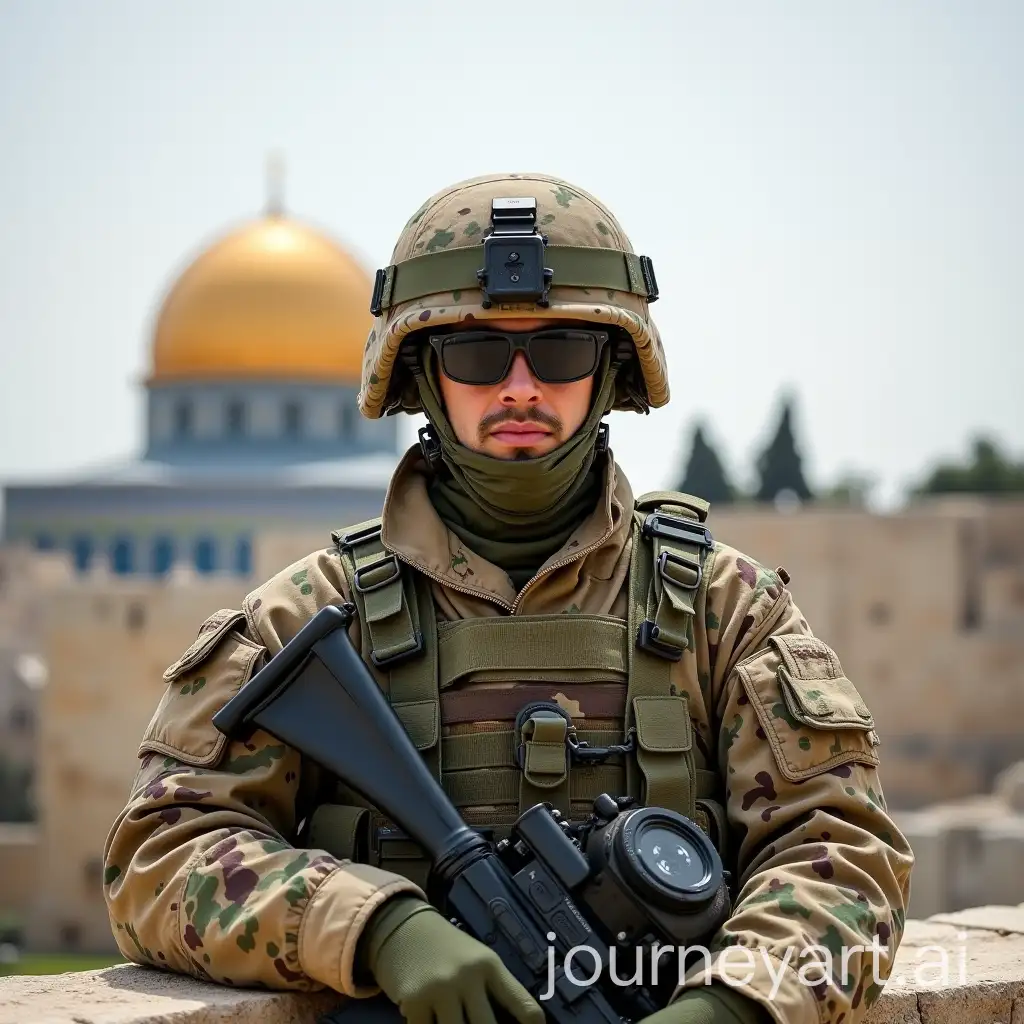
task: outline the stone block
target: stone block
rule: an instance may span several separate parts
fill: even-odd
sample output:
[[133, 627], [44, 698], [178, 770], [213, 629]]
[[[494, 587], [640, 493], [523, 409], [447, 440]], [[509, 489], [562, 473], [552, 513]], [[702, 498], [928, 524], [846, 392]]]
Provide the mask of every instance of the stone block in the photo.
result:
[[947, 909], [949, 905], [947, 857], [947, 832], [941, 823], [934, 821], [925, 813], [906, 816], [900, 823], [900, 827], [911, 846], [915, 856], [915, 863], [911, 876], [908, 917], [923, 919]]
[[192, 978], [132, 965], [121, 965], [101, 970], [48, 976], [20, 976], [0, 979], [0, 1024], [151, 1024], [315, 1024], [319, 1015], [342, 1002], [342, 997], [333, 993], [310, 995], [240, 990], [198, 981]]
[[1024, 814], [1024, 760], [1008, 766], [997, 776], [994, 786], [994, 795], [1002, 801], [1014, 812], [1018, 814]]
[[1014, 815], [992, 824], [981, 831], [983, 856], [979, 872], [983, 880], [979, 901], [988, 904], [1017, 904], [1024, 900], [1024, 815]]
[[938, 914], [929, 919], [931, 923], [949, 925], [955, 928], [993, 931], [1003, 935], [1024, 935], [1024, 905], [990, 905], [966, 909], [957, 912]]

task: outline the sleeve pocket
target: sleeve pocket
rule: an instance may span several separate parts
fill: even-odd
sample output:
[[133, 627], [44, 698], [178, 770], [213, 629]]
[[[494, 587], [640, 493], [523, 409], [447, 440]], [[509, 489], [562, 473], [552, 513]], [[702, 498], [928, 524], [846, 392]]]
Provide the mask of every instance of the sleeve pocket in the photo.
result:
[[780, 770], [789, 781], [798, 782], [851, 761], [878, 767], [879, 759], [875, 749], [879, 744], [873, 717], [853, 682], [846, 677], [836, 654], [821, 639], [800, 635], [776, 635], [768, 641], [778, 658], [764, 652], [738, 667], [744, 689], [774, 754]]
[[243, 613], [218, 613], [205, 623], [196, 641], [163, 675], [167, 685], [159, 704], [143, 735], [138, 754], [158, 752], [195, 767], [212, 767], [222, 756], [228, 739], [213, 724], [212, 717], [253, 675], [266, 649], [232, 628], [245, 618]]

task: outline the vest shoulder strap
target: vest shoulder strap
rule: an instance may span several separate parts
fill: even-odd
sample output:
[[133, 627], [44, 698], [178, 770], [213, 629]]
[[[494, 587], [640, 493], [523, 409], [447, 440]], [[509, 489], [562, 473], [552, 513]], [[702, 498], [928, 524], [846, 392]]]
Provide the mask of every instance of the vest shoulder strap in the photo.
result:
[[352, 600], [357, 606], [362, 633], [363, 656], [402, 723], [436, 777], [440, 780], [440, 700], [437, 683], [438, 666], [437, 625], [428, 582], [382, 546], [380, 516], [331, 535], [339, 553]]
[[[635, 734], [637, 751], [628, 788], [648, 805], [668, 807], [694, 819], [697, 795], [695, 759], [687, 693], [679, 693], [672, 682], [673, 665], [694, 649], [693, 621], [698, 597], [706, 583], [703, 570], [707, 554], [714, 549], [714, 540], [704, 524], [710, 508], [709, 502], [680, 492], [659, 491], [646, 493], [636, 500], [633, 513], [628, 615], [630, 662], [626, 709], [626, 728]], [[643, 776], [643, 792], [635, 772]]]

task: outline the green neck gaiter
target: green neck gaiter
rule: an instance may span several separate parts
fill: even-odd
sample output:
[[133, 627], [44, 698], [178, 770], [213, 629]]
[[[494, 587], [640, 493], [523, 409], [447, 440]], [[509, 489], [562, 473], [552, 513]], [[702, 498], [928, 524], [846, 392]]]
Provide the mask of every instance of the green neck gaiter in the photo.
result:
[[614, 396], [615, 374], [610, 367], [607, 348], [595, 377], [595, 389], [589, 417], [572, 437], [545, 456], [522, 460], [502, 460], [471, 450], [459, 442], [445, 415], [431, 362], [425, 372], [416, 372], [421, 402], [439, 442], [442, 461], [448, 472], [437, 472], [428, 487], [431, 501], [443, 522], [470, 549], [505, 571], [518, 591], [594, 509], [602, 492], [609, 455], [597, 452], [596, 443], [602, 418], [609, 411]]

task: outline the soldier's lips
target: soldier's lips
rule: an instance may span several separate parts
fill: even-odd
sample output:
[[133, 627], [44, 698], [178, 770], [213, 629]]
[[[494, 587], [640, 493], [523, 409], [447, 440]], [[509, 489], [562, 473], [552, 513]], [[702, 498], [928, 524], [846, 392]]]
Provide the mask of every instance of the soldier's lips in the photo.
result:
[[550, 432], [537, 428], [532, 427], [525, 429], [506, 425], [492, 432], [492, 437], [502, 443], [515, 446], [528, 446], [537, 444], [550, 436]]

